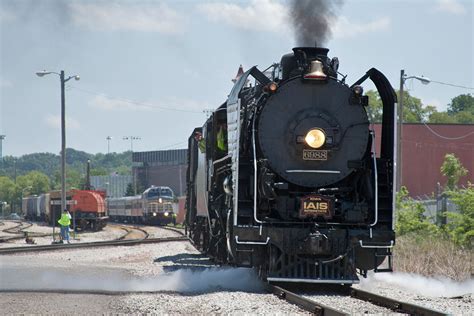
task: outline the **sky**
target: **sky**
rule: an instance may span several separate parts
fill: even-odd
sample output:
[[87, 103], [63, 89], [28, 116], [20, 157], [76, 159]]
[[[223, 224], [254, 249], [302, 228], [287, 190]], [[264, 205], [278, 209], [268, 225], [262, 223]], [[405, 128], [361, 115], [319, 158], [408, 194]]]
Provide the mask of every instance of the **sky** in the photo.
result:
[[[90, 153], [107, 152], [107, 136], [111, 136], [110, 152], [131, 150], [131, 143], [124, 136], [140, 137], [133, 142], [133, 151], [148, 151], [186, 147], [187, 138], [195, 127], [203, 125], [207, 110], [215, 109], [226, 100], [239, 65], [246, 69], [257, 64], [261, 70], [278, 61], [296, 45], [295, 35], [290, 22], [288, 0], [206, 1], [120, 1], [0, 0], [0, 134], [6, 135], [3, 145], [3, 154], [16, 156], [37, 152], [60, 153], [60, 81], [56, 74], [37, 78], [35, 72], [43, 70], [58, 72], [64, 70], [67, 76], [80, 75], [80, 80], [69, 80], [66, 85], [66, 122], [67, 146]], [[346, 0], [338, 10], [330, 26], [332, 37], [323, 45], [330, 49], [329, 56], [338, 56], [340, 63], [339, 71], [347, 75], [347, 83], [353, 83], [372, 67], [379, 69], [388, 77], [394, 88], [398, 89], [401, 68], [409, 75], [423, 75], [433, 80], [474, 88], [474, 0], [383, 0]], [[474, 91], [432, 83], [424, 85], [415, 80], [408, 80], [405, 87], [426, 105], [433, 105], [443, 111], [454, 96]]]

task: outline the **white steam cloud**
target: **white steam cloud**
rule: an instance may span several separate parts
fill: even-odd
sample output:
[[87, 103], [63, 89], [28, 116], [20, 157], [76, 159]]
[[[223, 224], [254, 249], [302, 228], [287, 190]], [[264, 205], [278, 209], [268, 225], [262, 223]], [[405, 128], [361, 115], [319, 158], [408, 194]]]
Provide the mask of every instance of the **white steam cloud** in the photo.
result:
[[262, 284], [258, 279], [253, 270], [241, 268], [211, 268], [200, 271], [194, 271], [187, 269], [178, 270], [158, 276], [142, 278], [130, 276], [130, 274], [108, 270], [100, 272], [82, 271], [47, 270], [43, 269], [35, 270], [26, 270], [13, 267], [2, 267], [0, 274], [0, 291], [34, 291], [38, 290], [53, 291], [79, 291], [136, 292], [165, 292], [198, 293], [226, 290], [237, 291], [259, 292], [263, 290]]
[[467, 280], [462, 282], [457, 282], [447, 278], [438, 277], [436, 278], [429, 278], [421, 275], [396, 272], [394, 273], [387, 273], [369, 274], [368, 279], [362, 279], [360, 284], [362, 288], [370, 290], [379, 285], [377, 284], [394, 286], [420, 295], [434, 297], [455, 297], [474, 293], [474, 279]]

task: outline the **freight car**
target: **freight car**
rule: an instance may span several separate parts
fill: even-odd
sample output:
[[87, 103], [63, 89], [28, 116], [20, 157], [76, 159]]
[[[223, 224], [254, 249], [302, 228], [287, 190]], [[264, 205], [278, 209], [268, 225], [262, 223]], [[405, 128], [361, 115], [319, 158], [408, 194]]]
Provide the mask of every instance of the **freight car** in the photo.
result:
[[[105, 203], [105, 192], [92, 190], [71, 190], [66, 192], [67, 208], [72, 216], [77, 228], [81, 230], [91, 229], [95, 231], [101, 229], [106, 225], [108, 217], [107, 218]], [[46, 222], [52, 225], [57, 222], [61, 215], [61, 202], [60, 191], [53, 191], [48, 193], [37, 196], [32, 196], [23, 198], [22, 205], [22, 209], [26, 219]]]
[[173, 208], [174, 196], [173, 192], [169, 187], [161, 186], [152, 186], [146, 190], [140, 195], [130, 197], [114, 198], [108, 198], [107, 200], [109, 215], [112, 220], [124, 222], [158, 225], [165, 225], [172, 222], [174, 213]]
[[[328, 49], [317, 47], [295, 47], [292, 53], [284, 55], [279, 63], [262, 72], [256, 66], [241, 75], [224, 103], [206, 120], [203, 126], [195, 128], [188, 141], [187, 206], [186, 222], [189, 236], [200, 251], [221, 263], [256, 268], [261, 277], [271, 282], [330, 283], [350, 284], [359, 282], [359, 275], [365, 276], [369, 270], [392, 271], [391, 250], [395, 241], [393, 225], [394, 189], [396, 96], [389, 82], [375, 67], [350, 86], [345, 81], [346, 77], [338, 78], [339, 59], [328, 57]], [[367, 115], [368, 98], [363, 92], [362, 83], [369, 77], [375, 85], [383, 103], [383, 112], [380, 151], [376, 151], [375, 136]], [[388, 257], [387, 267], [381, 269], [380, 265]]]

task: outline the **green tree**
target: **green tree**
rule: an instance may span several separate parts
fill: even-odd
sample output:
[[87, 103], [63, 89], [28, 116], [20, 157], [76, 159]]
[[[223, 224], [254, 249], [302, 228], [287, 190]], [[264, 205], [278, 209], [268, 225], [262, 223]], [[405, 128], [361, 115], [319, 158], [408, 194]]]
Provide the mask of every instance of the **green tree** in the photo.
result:
[[15, 191], [15, 184], [10, 178], [5, 176], [1, 176], [0, 179], [0, 201], [8, 202], [9, 203], [14, 199]]
[[469, 113], [474, 114], [474, 96], [470, 94], [462, 94], [452, 99], [450, 104], [448, 104], [448, 114], [457, 114], [457, 113], [465, 111]]
[[[432, 106], [424, 106], [420, 99], [415, 97], [411, 96], [409, 92], [404, 91], [403, 98], [403, 115], [405, 123], [416, 123], [428, 121], [428, 118], [432, 115], [437, 112], [436, 108]], [[367, 109], [368, 114], [370, 121], [374, 123], [378, 123], [382, 122], [383, 106], [382, 101], [377, 91], [370, 90], [365, 93], [369, 98], [369, 105]], [[398, 100], [400, 99], [399, 92], [400, 91], [396, 91]]]
[[366, 92], [366, 94], [369, 98], [369, 105], [367, 109], [367, 111], [369, 118], [370, 122], [375, 123], [381, 123], [382, 121], [383, 106], [382, 101], [377, 91], [371, 90], [370, 90]]
[[442, 165], [440, 169], [442, 174], [448, 178], [446, 186], [448, 190], [454, 190], [456, 187], [461, 177], [467, 175], [468, 171], [454, 154], [446, 154]]
[[447, 112], [434, 112], [429, 115], [428, 122], [431, 123], [448, 124], [452, 124], [457, 123], [456, 117], [448, 114]]
[[[37, 171], [31, 171], [25, 175], [17, 177], [17, 184], [18, 190], [22, 190], [22, 191], [27, 192], [30, 194], [34, 194], [38, 195], [50, 191], [50, 180], [48, 176], [41, 172]], [[24, 191], [24, 190], [28, 188], [28, 190]]]
[[133, 184], [131, 183], [130, 182], [127, 186], [125, 194], [125, 196], [133, 196], [135, 195], [134, 192]]
[[447, 212], [446, 215], [449, 220], [446, 228], [449, 234], [455, 243], [472, 248], [474, 239], [474, 186], [470, 182], [468, 188], [465, 189], [449, 191], [448, 194], [452, 199], [453, 202], [457, 205], [459, 213]]
[[455, 122], [461, 124], [474, 124], [474, 111], [470, 111], [466, 110], [465, 111], [461, 111], [455, 114], [454, 117]]

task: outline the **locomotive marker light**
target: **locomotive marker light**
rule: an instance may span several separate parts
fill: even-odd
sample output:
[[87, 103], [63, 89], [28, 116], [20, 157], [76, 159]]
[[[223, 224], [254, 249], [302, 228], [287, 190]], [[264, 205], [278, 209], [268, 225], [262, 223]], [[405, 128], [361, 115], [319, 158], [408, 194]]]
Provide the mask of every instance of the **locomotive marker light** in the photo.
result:
[[326, 138], [325, 132], [318, 128], [316, 128], [310, 130], [305, 137], [305, 141], [309, 147], [310, 146], [312, 148], [317, 149], [323, 146], [325, 142]]
[[[39, 77], [51, 74], [55, 74], [60, 77], [61, 95], [61, 212], [66, 209], [66, 178], [65, 174], [66, 152], [66, 135], [65, 128], [66, 130], [65, 121], [65, 83], [71, 79], [80, 80], [80, 76], [76, 75], [65, 78], [65, 74], [64, 70], [61, 70], [60, 73], [49, 71], [44, 70], [35, 73]], [[54, 235], [56, 223], [55, 214], [53, 210], [53, 243], [54, 241]]]

